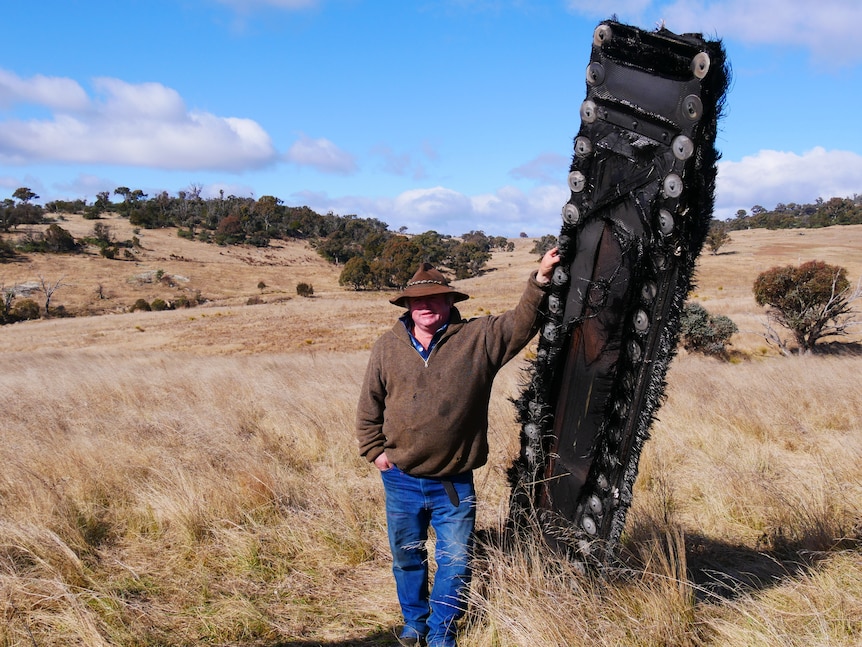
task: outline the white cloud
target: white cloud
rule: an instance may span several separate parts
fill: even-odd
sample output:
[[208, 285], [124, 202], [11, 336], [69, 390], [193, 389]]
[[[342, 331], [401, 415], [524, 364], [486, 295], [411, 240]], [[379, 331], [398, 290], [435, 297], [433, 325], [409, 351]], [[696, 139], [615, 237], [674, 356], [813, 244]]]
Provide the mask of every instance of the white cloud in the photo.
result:
[[533, 236], [558, 233], [560, 228], [560, 214], [562, 206], [568, 198], [568, 190], [565, 185], [537, 187], [526, 193], [514, 187], [504, 187], [492, 194], [470, 196], [442, 186], [409, 190], [393, 198], [374, 198], [351, 196], [331, 198], [324, 193], [301, 192], [291, 197], [298, 203], [304, 204], [321, 213], [331, 211], [342, 215], [353, 214], [363, 217], [374, 217], [384, 222], [394, 231], [404, 225], [411, 234], [431, 230], [450, 235], [459, 235], [472, 230], [483, 230], [486, 234], [516, 237], [523, 231]]
[[28, 79], [23, 79], [13, 73], [0, 68], [0, 106], [8, 106], [18, 104], [34, 104], [43, 106], [53, 109], [78, 111], [88, 109], [90, 102], [85, 91], [78, 83], [73, 80], [65, 78], [36, 75]]
[[803, 46], [819, 58], [830, 58], [839, 64], [862, 60], [862, 52], [858, 46], [858, 28], [862, 21], [862, 4], [853, 0], [821, 0], [814, 4], [807, 0], [733, 0], [707, 1], [678, 0], [662, 7], [662, 16], [673, 31], [694, 30], [757, 45]]
[[467, 215], [471, 210], [471, 204], [469, 198], [460, 193], [453, 190], [438, 186], [433, 188], [408, 190], [396, 197], [393, 206], [393, 212], [418, 221], [433, 221], [443, 218], [456, 217], [461, 214]]
[[[776, 45], [790, 47], [804, 47], [819, 59], [829, 59], [837, 65], [857, 63], [862, 59], [862, 48], [858, 48], [858, 28], [862, 21], [862, 4], [854, 0], [823, 0], [813, 3], [808, 0], [678, 0], [671, 2], [655, 2], [651, 0], [625, 0], [614, 4], [613, 10], [620, 20], [649, 29], [663, 21], [668, 29], [676, 33], [699, 32], [707, 36], [734, 40], [755, 45]], [[605, 18], [609, 13], [602, 4], [589, 0], [568, 0], [567, 7], [574, 12], [591, 17]]]
[[[570, 196], [567, 186], [562, 182], [558, 184], [541, 184], [528, 191], [506, 185], [492, 193], [469, 195], [441, 186], [406, 191], [394, 198], [377, 198], [357, 196], [330, 197], [324, 193], [305, 192], [291, 197], [296, 201], [318, 211], [378, 218], [394, 230], [404, 225], [410, 233], [420, 233], [432, 229], [444, 234], [457, 235], [473, 230], [481, 230], [490, 235], [518, 236], [521, 231], [536, 237], [547, 234], [558, 235], [561, 224], [560, 210]], [[715, 217], [722, 219], [733, 217], [739, 209], [747, 210], [758, 204], [770, 209], [779, 203], [814, 203], [817, 198], [846, 197], [862, 192], [862, 155], [845, 151], [828, 151], [819, 147], [802, 154], [766, 150], [738, 161], [720, 161], [717, 182]]]
[[24, 84], [31, 92], [19, 91], [18, 95], [57, 111], [50, 119], [8, 119], [0, 121], [0, 162], [10, 164], [29, 164], [41, 162], [111, 164], [169, 169], [238, 171], [266, 166], [276, 161], [277, 156], [268, 134], [253, 120], [234, 117], [221, 117], [204, 112], [189, 111], [177, 91], [157, 83], [130, 84], [118, 79], [100, 78], [93, 83], [99, 95], [94, 101], [80, 96], [73, 90], [78, 85], [67, 79], [53, 79], [51, 87], [65, 89], [67, 93], [63, 105], [36, 91], [39, 82], [29, 81]]
[[862, 155], [847, 151], [828, 151], [820, 146], [801, 154], [769, 150], [763, 150], [752, 156], [746, 156], [740, 161], [723, 161], [719, 163], [716, 194], [716, 217], [722, 219], [734, 216], [739, 209], [747, 210], [757, 204], [771, 210], [777, 203], [813, 203], [817, 198], [848, 197], [862, 192]]
[[102, 77], [94, 80], [94, 86], [103, 98], [101, 109], [103, 115], [123, 120], [144, 119], [155, 119], [169, 121], [182, 121], [186, 114], [186, 107], [178, 92], [173, 89], [154, 82], [135, 84], [131, 84], [115, 78]]
[[344, 175], [352, 174], [358, 169], [353, 156], [342, 150], [332, 142], [325, 138], [313, 139], [302, 134], [299, 139], [290, 148], [285, 156], [287, 160], [299, 165], [310, 166], [322, 172]]

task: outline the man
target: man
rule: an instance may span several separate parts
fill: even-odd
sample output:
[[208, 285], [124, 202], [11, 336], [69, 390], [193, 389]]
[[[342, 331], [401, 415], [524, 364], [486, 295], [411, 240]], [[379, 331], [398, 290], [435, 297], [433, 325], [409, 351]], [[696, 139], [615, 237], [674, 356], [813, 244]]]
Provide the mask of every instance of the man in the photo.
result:
[[[539, 310], [559, 256], [556, 247], [543, 256], [538, 271], [532, 274], [517, 306], [504, 314], [465, 320], [453, 305], [469, 296], [451, 287], [441, 272], [424, 262], [403, 291], [389, 301], [407, 310], [391, 330], [382, 335], [372, 349], [358, 405], [357, 434], [361, 454], [381, 472], [386, 498], [387, 523], [396, 587], [405, 625], [398, 639], [402, 645], [419, 645], [424, 639], [429, 647], [454, 647], [456, 643], [456, 621], [465, 613], [465, 594], [469, 581], [476, 508], [472, 471], [485, 464], [488, 454], [488, 409], [493, 379], [503, 364], [514, 358], [537, 332], [540, 322]], [[430, 595], [426, 544], [429, 524], [436, 533], [435, 554], [437, 569]]]

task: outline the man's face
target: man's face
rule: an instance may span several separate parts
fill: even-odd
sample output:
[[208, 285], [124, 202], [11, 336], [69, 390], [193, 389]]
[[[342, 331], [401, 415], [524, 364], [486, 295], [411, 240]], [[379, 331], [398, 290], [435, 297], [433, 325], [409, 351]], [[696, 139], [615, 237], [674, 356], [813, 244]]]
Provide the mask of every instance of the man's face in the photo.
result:
[[450, 295], [441, 294], [428, 296], [409, 298], [409, 311], [415, 326], [430, 331], [435, 331], [448, 321], [451, 309]]

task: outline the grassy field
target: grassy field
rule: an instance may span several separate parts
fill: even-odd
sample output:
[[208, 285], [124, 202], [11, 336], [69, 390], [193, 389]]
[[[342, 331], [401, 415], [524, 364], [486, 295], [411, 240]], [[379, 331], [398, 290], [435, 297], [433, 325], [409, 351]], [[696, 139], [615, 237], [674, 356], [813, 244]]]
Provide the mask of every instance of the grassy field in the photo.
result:
[[[142, 247], [136, 261], [110, 261], [95, 254], [67, 257], [35, 255], [0, 266], [1, 285], [63, 280], [51, 304], [100, 315], [35, 321], [0, 327], [0, 634], [1, 646], [103, 646], [233, 645], [269, 647], [393, 645], [398, 612], [390, 570], [380, 479], [357, 455], [352, 430], [355, 404], [370, 344], [399, 314], [383, 294], [346, 291], [337, 284], [338, 272], [301, 244], [282, 243], [270, 249], [229, 249], [189, 242], [168, 230], [138, 232]], [[853, 283], [862, 275], [862, 226], [810, 231], [738, 231], [721, 254], [701, 257], [694, 297], [714, 313], [730, 315], [742, 331], [733, 338], [734, 363], [681, 353], [669, 370], [667, 398], [644, 451], [623, 543], [624, 567], [596, 580], [531, 544], [506, 553], [489, 544], [482, 551], [460, 644], [464, 647], [554, 645], [859, 645], [862, 638], [862, 391], [858, 386], [862, 357], [855, 354], [784, 358], [762, 340], [764, 317], [750, 293], [756, 273], [775, 265], [817, 259], [845, 266]], [[477, 473], [480, 528], [493, 536], [506, 514], [506, 470], [519, 448], [512, 398], [518, 395], [525, 365], [521, 358], [507, 366], [497, 380], [491, 406], [491, 461]], [[538, 257], [528, 253], [534, 241], [518, 239], [514, 252], [495, 253], [488, 274], [457, 284], [472, 296], [461, 308], [470, 317], [511, 308]], [[196, 292], [208, 300], [196, 308], [157, 312], [126, 312], [136, 299]], [[93, 222], [71, 219], [61, 224], [78, 237], [90, 234]], [[135, 235], [124, 221], [108, 220], [118, 240]], [[176, 278], [173, 286], [139, 279], [158, 271]], [[297, 297], [297, 282], [313, 284], [313, 298]]]

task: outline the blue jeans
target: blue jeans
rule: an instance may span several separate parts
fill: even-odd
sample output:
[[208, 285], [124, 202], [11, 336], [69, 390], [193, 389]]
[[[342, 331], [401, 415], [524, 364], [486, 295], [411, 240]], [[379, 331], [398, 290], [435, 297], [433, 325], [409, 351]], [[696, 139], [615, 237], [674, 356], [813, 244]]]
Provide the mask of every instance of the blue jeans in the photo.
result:
[[[456, 622], [466, 611], [465, 597], [471, 574], [470, 565], [476, 514], [476, 504], [472, 471], [447, 479], [452, 483], [460, 501], [457, 507], [452, 503], [441, 479], [409, 476], [395, 467], [381, 473], [386, 497], [387, 525], [397, 591], [405, 624], [403, 636], [426, 637], [428, 647], [454, 647], [456, 643]], [[429, 524], [436, 533], [435, 556], [437, 567], [433, 587], [429, 598], [428, 554], [426, 547]]]

